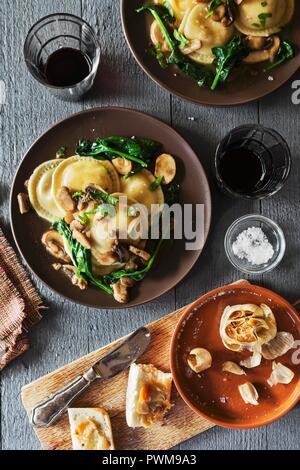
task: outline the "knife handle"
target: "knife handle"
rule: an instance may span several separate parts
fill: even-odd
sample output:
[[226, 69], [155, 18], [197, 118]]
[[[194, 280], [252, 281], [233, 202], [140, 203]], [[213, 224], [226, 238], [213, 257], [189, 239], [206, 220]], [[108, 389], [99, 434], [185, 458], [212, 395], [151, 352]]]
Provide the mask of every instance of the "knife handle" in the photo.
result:
[[34, 406], [30, 413], [30, 417], [29, 418], [32, 425], [36, 427], [47, 427], [51, 425], [66, 411], [68, 407], [83, 391], [87, 389], [92, 382], [98, 377], [92, 367], [91, 369], [81, 376], [80, 376], [52, 395], [43, 401]]

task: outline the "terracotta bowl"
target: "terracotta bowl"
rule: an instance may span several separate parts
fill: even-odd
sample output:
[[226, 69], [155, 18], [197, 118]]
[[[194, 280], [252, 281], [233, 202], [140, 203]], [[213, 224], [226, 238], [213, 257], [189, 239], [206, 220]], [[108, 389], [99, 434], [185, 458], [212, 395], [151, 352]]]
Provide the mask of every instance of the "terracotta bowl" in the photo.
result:
[[[263, 360], [259, 367], [246, 370], [247, 375], [234, 375], [222, 371], [222, 364], [226, 361], [232, 361], [238, 363], [244, 357], [250, 356], [249, 352], [238, 353], [229, 350], [224, 347], [219, 334], [219, 325], [221, 316], [226, 306], [246, 303], [267, 304], [273, 310], [277, 323], [278, 331], [286, 331], [292, 333], [295, 340], [300, 340], [300, 318], [298, 312], [284, 299], [270, 290], [255, 285], [242, 284], [227, 286], [213, 290], [200, 298], [185, 310], [176, 328], [172, 339], [170, 356], [171, 368], [176, 388], [183, 399], [192, 410], [200, 416], [218, 425], [228, 428], [246, 429], [266, 425], [282, 417], [297, 404], [300, 398], [300, 378], [299, 351], [293, 349], [275, 360], [292, 369], [296, 376], [289, 385], [279, 384], [271, 388], [267, 383], [272, 371], [272, 361]], [[203, 347], [210, 351], [213, 361], [211, 368], [199, 374], [194, 373], [187, 364], [187, 356], [194, 347]], [[256, 388], [259, 394], [259, 406], [245, 405], [239, 393], [237, 386], [250, 381]]]

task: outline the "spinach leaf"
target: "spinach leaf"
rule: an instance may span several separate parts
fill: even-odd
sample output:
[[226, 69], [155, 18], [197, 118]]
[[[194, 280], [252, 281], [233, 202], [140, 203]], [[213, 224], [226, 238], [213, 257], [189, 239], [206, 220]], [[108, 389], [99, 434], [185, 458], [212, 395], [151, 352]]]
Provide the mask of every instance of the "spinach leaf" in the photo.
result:
[[54, 223], [53, 225], [55, 229], [59, 232], [61, 236], [65, 238], [69, 246], [71, 253], [71, 257], [74, 265], [77, 269], [77, 275], [86, 281], [90, 280], [89, 281], [96, 286], [108, 294], [112, 295], [113, 291], [111, 288], [104, 284], [93, 276], [92, 271], [91, 265], [90, 250], [88, 250], [84, 247], [77, 241], [73, 239], [71, 230], [68, 224], [63, 220]]
[[96, 201], [101, 201], [114, 206], [118, 204], [118, 199], [113, 196], [112, 196], [105, 192], [100, 190], [97, 188], [93, 186], [89, 186], [86, 188], [86, 192], [90, 197], [90, 198]]
[[190, 43], [190, 41], [182, 34], [176, 29], [175, 29], [173, 33], [174, 37], [178, 42], [179, 44], [179, 48], [182, 49]]
[[209, 18], [214, 13], [215, 9], [219, 7], [222, 3], [225, 3], [221, 0], [211, 0], [208, 5], [207, 9], [207, 13], [206, 18]]
[[285, 62], [293, 58], [295, 54], [294, 48], [289, 42], [284, 40], [277, 54], [276, 59], [271, 65], [264, 69], [264, 73], [272, 70], [280, 65]]
[[177, 203], [179, 199], [179, 195], [180, 191], [181, 188], [179, 183], [178, 182], [174, 182], [172, 183], [164, 189], [164, 193], [165, 199], [166, 204], [171, 205]]
[[216, 66], [216, 74], [213, 82], [211, 86], [211, 90], [215, 90], [219, 83], [220, 82], [225, 82], [228, 78], [235, 67], [249, 54], [249, 50], [240, 36], [236, 36], [228, 43], [222, 47], [216, 47], [212, 49], [212, 51], [216, 58], [214, 62]]
[[153, 192], [159, 187], [160, 187], [161, 184], [164, 177], [162, 176], [160, 176], [156, 178], [150, 185], [150, 191]]

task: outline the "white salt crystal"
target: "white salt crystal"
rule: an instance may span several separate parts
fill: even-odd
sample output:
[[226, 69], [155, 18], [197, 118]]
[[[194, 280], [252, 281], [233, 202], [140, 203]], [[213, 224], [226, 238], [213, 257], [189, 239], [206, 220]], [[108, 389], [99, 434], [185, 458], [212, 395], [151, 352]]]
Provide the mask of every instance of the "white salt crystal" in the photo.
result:
[[273, 257], [274, 253], [274, 249], [267, 237], [261, 228], [252, 226], [245, 230], [238, 235], [236, 241], [232, 245], [232, 249], [234, 254], [240, 259], [246, 259], [250, 263], [254, 265], [261, 265], [266, 263]]

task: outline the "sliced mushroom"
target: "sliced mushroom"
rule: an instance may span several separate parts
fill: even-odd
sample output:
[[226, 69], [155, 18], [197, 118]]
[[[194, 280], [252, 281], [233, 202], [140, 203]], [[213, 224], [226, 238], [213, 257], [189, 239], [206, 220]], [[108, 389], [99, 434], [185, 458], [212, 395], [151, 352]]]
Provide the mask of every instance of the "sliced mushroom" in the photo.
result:
[[135, 258], [130, 258], [126, 264], [124, 268], [127, 271], [134, 271], [138, 268], [138, 264], [135, 262]]
[[129, 246], [129, 251], [142, 259], [147, 262], [151, 257], [151, 255], [147, 252], [146, 251], [132, 245]]
[[253, 384], [249, 382], [243, 384], [238, 387], [240, 394], [242, 398], [246, 404], [250, 404], [256, 406], [259, 404], [258, 401], [259, 396], [257, 391]]
[[259, 36], [247, 36], [247, 38], [245, 40], [247, 47], [252, 51], [265, 49], [267, 45], [267, 40], [270, 39], [265, 37]]
[[214, 21], [219, 22], [226, 16], [227, 10], [227, 9], [224, 3], [223, 3], [216, 8], [215, 7], [213, 14], [211, 15], [211, 19]]
[[62, 265], [61, 268], [66, 275], [71, 279], [72, 284], [83, 290], [87, 288], [87, 282], [81, 278], [80, 279], [77, 275], [77, 270], [75, 266], [68, 264], [66, 265]]
[[57, 271], [61, 269], [62, 268], [62, 264], [60, 263], [53, 263], [52, 266], [55, 271]]
[[230, 361], [225, 361], [227, 362], [223, 363], [222, 370], [224, 372], [228, 372], [237, 375], [246, 375], [246, 373], [239, 365], [234, 362]]
[[121, 157], [117, 157], [112, 160], [112, 163], [116, 169], [119, 174], [124, 175], [125, 175], [131, 172], [133, 167], [132, 163], [131, 161]]
[[18, 194], [17, 198], [20, 214], [23, 215], [29, 212], [30, 210], [30, 204], [28, 195], [25, 193], [22, 192]]
[[[277, 36], [273, 36], [270, 38], [265, 38], [265, 42], [262, 49], [259, 50], [255, 49], [251, 50], [250, 54], [245, 58], [244, 57], [244, 62], [250, 64], [264, 62], [268, 60], [274, 61], [276, 55], [279, 49], [281, 44], [281, 39]], [[259, 41], [255, 39], [248, 36], [247, 41], [254, 46], [258, 47]]]
[[196, 51], [197, 50], [201, 49], [202, 45], [202, 44], [201, 40], [197, 39], [193, 39], [191, 40], [190, 40], [189, 44], [182, 48], [181, 51], [183, 55], [187, 55], [192, 53]]
[[194, 372], [199, 373], [204, 371], [210, 368], [212, 364], [212, 357], [209, 351], [203, 348], [195, 348], [190, 351], [187, 361], [189, 366]]
[[64, 217], [65, 222], [70, 225], [73, 220], [74, 220], [74, 216], [72, 212], [67, 212], [65, 216]]
[[295, 375], [293, 371], [287, 367], [280, 363], [276, 363], [275, 360], [272, 365], [272, 370], [273, 370], [271, 375], [267, 382], [271, 387], [276, 385], [279, 384], [289, 384], [293, 379]]
[[75, 219], [70, 223], [70, 227], [71, 231], [74, 231], [75, 229], [79, 231], [80, 232], [81, 232], [85, 229], [85, 225], [80, 221], [76, 219]]
[[72, 197], [71, 193], [67, 187], [64, 186], [59, 189], [57, 196], [57, 198], [59, 202], [63, 209], [67, 212], [74, 212], [76, 208], [76, 202]]
[[171, 183], [174, 178], [176, 174], [176, 163], [174, 157], [169, 154], [162, 154], [156, 159], [155, 170], [155, 176], [156, 178], [161, 177], [163, 177], [162, 182], [162, 184], [167, 184]]
[[87, 249], [91, 249], [91, 245], [90, 242], [85, 234], [81, 232], [77, 229], [76, 228], [72, 231], [72, 235], [75, 240], [76, 240]]
[[163, 34], [159, 25], [156, 21], [153, 21], [150, 28], [150, 36], [151, 40], [154, 45], [155, 46], [159, 45], [161, 49], [163, 52], [167, 52], [170, 50], [168, 45]]
[[61, 259], [66, 262], [70, 262], [71, 261], [64, 248], [64, 242], [62, 236], [55, 230], [51, 230], [44, 233], [41, 240], [44, 245], [49, 253], [58, 258]]
[[128, 288], [131, 287], [135, 284], [135, 281], [131, 278], [127, 276], [123, 276], [125, 277], [121, 277], [120, 281], [122, 285]]
[[113, 295], [116, 301], [120, 303], [127, 303], [129, 298], [128, 291], [127, 287], [123, 285], [122, 284], [120, 280], [119, 281], [111, 286], [113, 290]]

